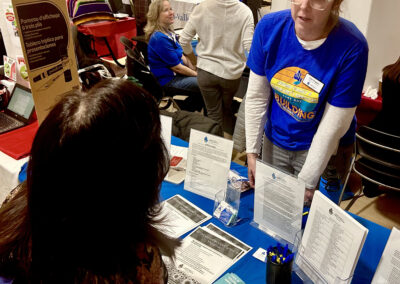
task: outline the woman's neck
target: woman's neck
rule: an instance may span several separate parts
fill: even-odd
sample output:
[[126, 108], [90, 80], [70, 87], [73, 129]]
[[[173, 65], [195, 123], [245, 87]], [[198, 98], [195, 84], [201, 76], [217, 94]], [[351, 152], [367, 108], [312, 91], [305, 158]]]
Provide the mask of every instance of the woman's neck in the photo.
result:
[[326, 29], [323, 31], [317, 34], [313, 35], [308, 33], [304, 33], [300, 32], [295, 29], [296, 36], [300, 39], [307, 42], [311, 41], [315, 41], [323, 39], [327, 37], [330, 31], [326, 30]]
[[169, 25], [160, 25], [160, 31], [167, 34], [171, 31], [171, 29]]

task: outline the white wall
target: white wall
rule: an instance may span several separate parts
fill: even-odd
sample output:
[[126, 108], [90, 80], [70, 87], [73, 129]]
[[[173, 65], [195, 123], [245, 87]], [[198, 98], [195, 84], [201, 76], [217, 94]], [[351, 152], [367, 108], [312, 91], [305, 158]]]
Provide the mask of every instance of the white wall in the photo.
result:
[[[364, 90], [368, 87], [377, 88], [383, 67], [396, 61], [400, 55], [400, 0], [344, 0], [342, 6], [342, 11], [341, 16], [353, 22], [365, 36], [369, 45], [369, 61], [366, 79], [364, 86]], [[286, 0], [272, 0], [271, 11], [276, 11], [288, 8], [290, 7], [290, 1]]]
[[344, 0], [341, 7], [341, 15], [342, 17], [351, 21], [355, 24], [362, 33], [366, 36], [368, 27], [371, 8], [372, 2], [375, 0]]
[[286, 0], [272, 0], [271, 8], [271, 12], [273, 12], [290, 8], [290, 1]]
[[397, 61], [400, 56], [400, 0], [373, 0], [372, 3], [367, 33], [366, 37], [368, 41], [370, 50], [369, 55], [369, 61], [367, 75], [365, 83], [365, 87], [370, 86], [377, 88], [378, 84], [378, 80], [381, 76], [381, 72], [384, 67]]

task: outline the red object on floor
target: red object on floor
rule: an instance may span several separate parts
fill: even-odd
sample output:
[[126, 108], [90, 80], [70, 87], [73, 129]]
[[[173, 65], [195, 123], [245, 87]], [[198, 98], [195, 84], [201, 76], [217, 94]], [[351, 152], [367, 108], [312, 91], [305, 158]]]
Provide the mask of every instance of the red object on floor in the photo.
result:
[[[89, 23], [81, 24], [77, 26], [78, 31], [86, 35], [90, 35], [94, 37], [95, 43], [95, 49], [97, 52], [99, 57], [110, 53], [110, 51], [106, 45], [104, 39], [108, 39], [107, 40], [114, 55], [118, 59], [123, 57], [127, 55], [126, 54], [123, 46], [119, 40], [121, 36], [125, 36], [129, 39], [136, 35], [136, 22], [135, 18], [131, 17], [121, 19], [114, 21], [101, 21], [93, 23]], [[107, 59], [113, 59], [109, 56], [106, 56]]]
[[0, 151], [1, 151], [15, 159], [20, 159], [29, 155], [34, 138], [39, 126], [37, 120], [34, 122], [26, 126], [0, 135]]
[[379, 94], [377, 99], [373, 99], [362, 95], [360, 104], [357, 108], [356, 112], [357, 122], [357, 128], [363, 125], [369, 125], [369, 124], [376, 116], [381, 110], [382, 108], [382, 96]]

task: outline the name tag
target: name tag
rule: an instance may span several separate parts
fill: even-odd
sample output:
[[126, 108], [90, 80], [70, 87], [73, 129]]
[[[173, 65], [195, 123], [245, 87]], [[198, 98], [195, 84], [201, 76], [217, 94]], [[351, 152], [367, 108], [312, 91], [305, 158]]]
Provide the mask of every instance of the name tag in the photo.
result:
[[324, 86], [324, 84], [320, 81], [315, 78], [309, 74], [306, 74], [306, 75], [303, 80], [303, 84], [307, 85], [309, 87], [319, 94]]

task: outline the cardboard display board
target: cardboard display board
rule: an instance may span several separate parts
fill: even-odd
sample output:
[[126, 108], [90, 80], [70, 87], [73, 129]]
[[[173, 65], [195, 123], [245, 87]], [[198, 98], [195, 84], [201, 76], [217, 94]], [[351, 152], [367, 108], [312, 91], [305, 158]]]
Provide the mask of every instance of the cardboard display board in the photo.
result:
[[70, 23], [65, 0], [38, 1], [26, 0], [13, 0], [14, 12], [16, 16], [26, 66], [28, 71], [32, 94], [33, 94], [37, 116], [40, 124], [42, 122], [51, 108], [59, 99], [63, 95], [71, 90], [79, 88], [79, 84], [73, 40], [70, 31]]

